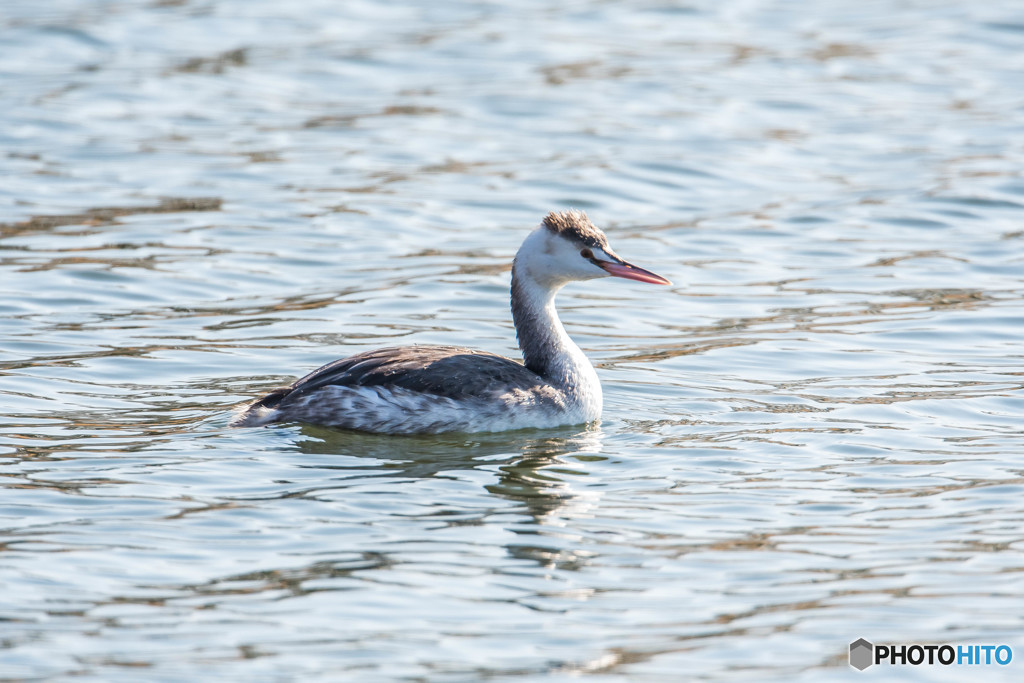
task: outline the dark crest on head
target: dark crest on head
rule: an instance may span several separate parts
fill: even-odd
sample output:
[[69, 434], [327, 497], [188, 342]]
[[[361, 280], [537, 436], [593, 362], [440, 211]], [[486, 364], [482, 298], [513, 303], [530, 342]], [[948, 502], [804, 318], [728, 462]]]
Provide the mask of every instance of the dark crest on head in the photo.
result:
[[551, 212], [543, 220], [542, 225], [548, 230], [556, 234], [573, 239], [591, 248], [607, 248], [607, 239], [603, 232], [594, 225], [583, 211], [572, 209], [561, 212]]

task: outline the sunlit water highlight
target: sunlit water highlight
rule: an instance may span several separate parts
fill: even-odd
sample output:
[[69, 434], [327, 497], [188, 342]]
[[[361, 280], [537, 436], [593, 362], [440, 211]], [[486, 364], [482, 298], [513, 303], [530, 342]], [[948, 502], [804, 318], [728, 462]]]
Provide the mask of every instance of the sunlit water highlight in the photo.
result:
[[[845, 658], [848, 642], [1010, 643], [1014, 664], [984, 670], [987, 679], [1019, 680], [1024, 654], [1024, 177], [1024, 16], [1014, 2], [719, 2], [401, 3], [15, 0], [4, 3], [0, 49], [0, 369], [0, 677], [96, 680], [568, 680], [589, 672], [617, 681], [856, 679]], [[509, 262], [523, 236], [549, 209], [585, 208], [623, 256], [673, 279], [673, 289], [602, 281], [572, 286], [559, 295], [563, 321], [600, 369], [607, 403], [600, 427], [496, 435], [390, 438], [299, 427], [228, 430], [234, 407], [323, 363], [363, 349], [401, 343], [456, 343], [516, 355], [507, 302]], [[872, 670], [873, 679], [963, 680], [962, 669]]]

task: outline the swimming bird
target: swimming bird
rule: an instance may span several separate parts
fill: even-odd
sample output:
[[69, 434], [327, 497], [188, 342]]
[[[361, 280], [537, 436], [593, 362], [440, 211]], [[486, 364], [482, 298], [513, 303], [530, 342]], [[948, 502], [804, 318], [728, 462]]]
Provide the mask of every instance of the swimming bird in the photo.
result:
[[555, 309], [555, 295], [566, 283], [611, 276], [661, 285], [672, 284], [666, 278], [626, 262], [612, 251], [605, 236], [581, 210], [551, 212], [524, 240], [513, 261], [511, 284], [511, 310], [524, 363], [487, 352], [453, 346], [405, 346], [368, 351], [327, 364], [286, 387], [271, 392], [249, 405], [233, 424], [237, 426], [257, 426], [270, 423], [301, 422], [336, 428], [391, 434], [416, 434], [450, 432], [493, 432], [524, 428], [546, 428], [597, 421], [602, 412], [602, 391], [597, 373], [586, 356], [567, 334]]

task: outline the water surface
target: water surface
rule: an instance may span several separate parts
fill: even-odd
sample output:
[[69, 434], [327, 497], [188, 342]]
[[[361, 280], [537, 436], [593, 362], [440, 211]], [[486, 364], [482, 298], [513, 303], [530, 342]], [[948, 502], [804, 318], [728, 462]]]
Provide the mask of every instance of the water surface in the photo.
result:
[[[0, 678], [97, 680], [570, 680], [589, 673], [610, 681], [727, 680], [963, 680], [953, 666], [855, 673], [845, 662], [850, 641], [1012, 644], [1014, 663], [982, 671], [993, 680], [1018, 680], [1024, 655], [1024, 325], [1024, 16], [1014, 2], [752, 2], [351, 2], [8, 0], [0, 17], [0, 534]], [[523, 236], [549, 209], [585, 208], [623, 256], [674, 280], [672, 289], [608, 280], [570, 286], [559, 297], [565, 326], [599, 367], [607, 405], [599, 427], [393, 439], [304, 427], [227, 429], [233, 408], [332, 359], [385, 344], [456, 343], [516, 355], [507, 301], [510, 260]]]

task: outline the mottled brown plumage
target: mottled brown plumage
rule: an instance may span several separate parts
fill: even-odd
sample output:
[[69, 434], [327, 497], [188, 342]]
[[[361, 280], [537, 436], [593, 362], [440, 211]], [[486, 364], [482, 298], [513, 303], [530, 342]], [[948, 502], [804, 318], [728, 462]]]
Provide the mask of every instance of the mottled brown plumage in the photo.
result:
[[603, 232], [594, 225], [582, 210], [570, 209], [562, 212], [551, 212], [543, 219], [542, 224], [545, 228], [555, 234], [575, 240], [588, 247], [606, 249], [608, 245], [607, 239]]
[[276, 390], [256, 403], [267, 408], [281, 408], [328, 385], [397, 387], [430, 395], [462, 400], [492, 396], [496, 390], [503, 391], [514, 389], [529, 391], [545, 384], [544, 379], [521, 364], [494, 354], [455, 346], [412, 346], [384, 348], [365, 352], [330, 363], [305, 376], [288, 388]]

